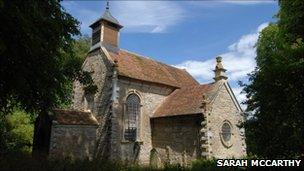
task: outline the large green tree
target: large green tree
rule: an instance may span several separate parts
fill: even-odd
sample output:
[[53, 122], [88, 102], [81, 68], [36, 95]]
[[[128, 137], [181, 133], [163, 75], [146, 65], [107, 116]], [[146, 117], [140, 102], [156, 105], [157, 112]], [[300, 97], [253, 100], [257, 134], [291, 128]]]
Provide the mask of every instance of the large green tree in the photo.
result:
[[78, 21], [65, 11], [61, 6], [59, 0], [47, 0], [43, 1], [31, 0], [26, 1], [12, 0], [0, 0], [0, 17], [1, 21], [0, 34], [0, 135], [0, 146], [4, 141], [2, 132], [5, 131], [4, 118], [16, 107], [29, 113], [38, 113], [39, 115], [37, 119], [35, 137], [40, 137], [34, 141], [38, 150], [47, 151], [48, 147], [48, 138], [49, 120], [47, 112], [54, 108], [66, 103], [69, 98], [71, 87], [71, 82], [76, 79], [80, 80], [85, 84], [91, 84], [92, 80], [88, 78], [89, 73], [80, 72], [83, 59], [81, 59], [74, 53], [73, 48], [74, 37], [80, 34]]
[[[1, 144], [1, 153], [9, 154], [14, 153], [20, 153], [24, 154], [33, 151], [31, 150], [33, 143], [33, 135], [34, 131], [33, 127], [34, 127], [33, 121], [36, 116], [35, 114], [29, 114], [24, 112], [17, 108], [14, 108], [12, 112], [8, 115], [4, 116], [4, 118], [1, 123], [3, 127], [1, 139], [2, 139]], [[88, 52], [90, 47], [90, 37], [86, 36], [81, 36], [76, 39], [72, 44], [72, 49], [75, 56], [75, 61], [69, 61], [70, 65], [72, 65], [67, 68], [73, 68], [73, 65], [78, 65], [78, 63], [83, 63]], [[61, 108], [69, 108], [71, 104], [72, 96], [72, 89], [73, 79], [66, 82], [67, 91], [65, 93], [65, 98], [62, 99], [60, 104], [57, 105]]]
[[245, 86], [244, 90], [247, 94], [248, 99], [246, 102], [248, 106], [248, 111], [253, 113], [252, 117], [245, 123], [246, 128], [248, 151], [253, 153], [261, 157], [276, 158], [282, 158], [299, 157], [303, 156], [304, 145], [304, 51], [304, 1], [300, 0], [288, 1], [290, 0], [279, 0], [280, 11], [277, 15], [278, 19], [277, 23], [270, 25], [261, 32], [257, 45], [257, 58], [256, 56], [257, 68], [250, 76], [250, 83]]

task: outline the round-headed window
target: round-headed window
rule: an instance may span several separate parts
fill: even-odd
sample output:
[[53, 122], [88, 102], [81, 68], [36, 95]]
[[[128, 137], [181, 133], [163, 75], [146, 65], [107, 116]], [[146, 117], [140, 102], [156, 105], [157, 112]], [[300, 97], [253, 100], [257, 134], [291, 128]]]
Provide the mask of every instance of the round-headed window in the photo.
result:
[[225, 122], [222, 126], [222, 135], [223, 139], [225, 142], [229, 142], [231, 138], [231, 125], [230, 127], [229, 123]]
[[126, 128], [125, 126], [124, 136], [125, 140], [132, 141], [136, 141], [138, 125], [138, 118], [140, 114], [140, 98], [134, 93], [132, 94], [131, 94], [127, 97], [126, 104], [125, 123]]

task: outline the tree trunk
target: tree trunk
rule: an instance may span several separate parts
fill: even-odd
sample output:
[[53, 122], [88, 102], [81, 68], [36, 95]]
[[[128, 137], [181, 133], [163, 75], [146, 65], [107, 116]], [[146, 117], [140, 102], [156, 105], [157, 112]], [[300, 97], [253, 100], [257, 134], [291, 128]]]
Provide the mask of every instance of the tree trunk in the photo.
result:
[[41, 157], [46, 158], [49, 152], [50, 139], [51, 131], [51, 124], [52, 122], [47, 112], [41, 112], [37, 118], [36, 118], [34, 130], [33, 148], [33, 152], [32, 153], [34, 157], [41, 158]]

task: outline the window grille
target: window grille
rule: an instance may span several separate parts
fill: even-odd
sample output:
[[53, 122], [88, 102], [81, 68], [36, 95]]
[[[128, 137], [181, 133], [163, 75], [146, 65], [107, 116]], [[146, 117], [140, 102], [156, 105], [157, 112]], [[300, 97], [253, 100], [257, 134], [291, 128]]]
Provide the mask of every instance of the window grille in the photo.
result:
[[138, 119], [140, 112], [140, 101], [139, 97], [135, 94], [132, 94], [127, 97], [126, 106], [125, 121], [125, 125], [126, 123], [124, 134], [124, 139], [130, 141], [136, 141], [138, 125]]

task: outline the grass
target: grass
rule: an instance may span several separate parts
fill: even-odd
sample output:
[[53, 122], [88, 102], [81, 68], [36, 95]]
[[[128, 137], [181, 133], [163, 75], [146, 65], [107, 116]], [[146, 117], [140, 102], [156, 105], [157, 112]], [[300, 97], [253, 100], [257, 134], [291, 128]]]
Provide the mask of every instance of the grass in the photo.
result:
[[169, 171], [186, 171], [217, 170], [243, 170], [246, 168], [226, 168], [216, 167], [216, 160], [198, 160], [194, 162], [191, 166], [185, 167], [177, 164], [173, 165], [167, 165], [162, 168], [153, 168], [148, 166], [132, 165], [128, 165], [116, 162], [107, 161], [99, 160], [94, 160], [92, 161], [86, 160], [54, 159], [36, 159], [28, 155], [8, 155], [6, 156], [0, 156], [0, 170], [59, 170], [99, 170], [104, 171], [102, 170], [109, 171], [156, 171], [160, 170]]

